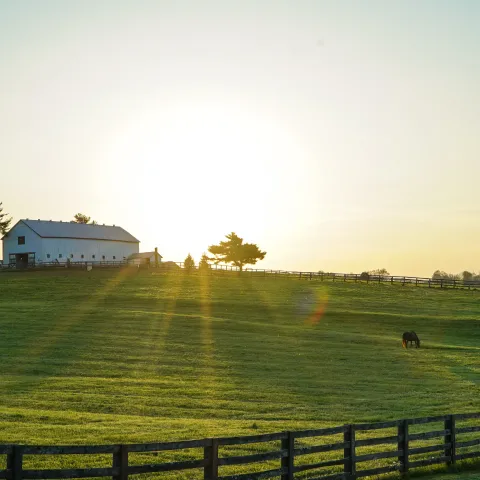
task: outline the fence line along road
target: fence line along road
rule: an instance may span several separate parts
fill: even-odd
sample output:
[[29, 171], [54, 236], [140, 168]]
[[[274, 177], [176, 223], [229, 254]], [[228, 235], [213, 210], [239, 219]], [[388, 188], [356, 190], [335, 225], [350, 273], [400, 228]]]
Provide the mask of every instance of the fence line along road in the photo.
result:
[[[197, 471], [204, 480], [249, 480], [269, 478], [295, 479], [298, 472], [315, 471], [316, 480], [349, 480], [375, 475], [380, 475], [396, 471], [405, 474], [414, 469], [439, 464], [454, 466], [461, 460], [480, 458], [480, 435], [475, 435], [480, 429], [480, 413], [471, 413], [389, 421], [378, 423], [355, 424], [312, 430], [283, 432], [250, 436], [143, 444], [87, 446], [46, 446], [0, 445], [0, 456], [7, 455], [6, 469], [0, 471], [0, 478], [12, 480], [49, 478], [54, 479], [69, 478], [110, 477], [115, 480], [126, 480], [131, 475], [144, 473]], [[112, 454], [111, 466], [100, 468], [54, 469], [24, 469], [24, 456], [63, 455], [93, 455]], [[131, 454], [152, 453], [175, 451], [185, 453], [186, 449], [191, 457], [181, 461], [138, 464], [138, 459], [131, 463]], [[277, 445], [273, 451], [234, 456], [226, 454], [227, 447], [267, 443]], [[224, 467], [250, 464], [239, 473], [223, 475], [221, 471]], [[365, 436], [365, 432], [381, 431], [386, 429], [394, 429], [395, 435]], [[426, 425], [436, 423], [436, 430], [413, 432], [417, 425]], [[362, 468], [364, 463], [380, 460], [388, 464], [373, 468]], [[359, 448], [393, 444], [390, 449], [378, 447], [365, 453], [359, 452]], [[314, 438], [328, 437], [328, 443], [313, 444], [304, 440]], [[315, 463], [302, 461], [304, 455], [318, 454]], [[418, 446], [414, 443], [438, 438], [434, 445]], [[263, 464], [263, 469], [253, 467], [253, 473], [251, 464]], [[195, 449], [202, 451], [200, 457], [194, 453]], [[463, 422], [467, 426], [458, 426]]]
[[[213, 264], [207, 269], [199, 269], [197, 265], [188, 273], [199, 275], [227, 275], [231, 274], [256, 277], [283, 278], [291, 278], [337, 282], [359, 282], [381, 284], [394, 284], [421, 286], [432, 288], [475, 289], [480, 289], [480, 281], [476, 280], [445, 279], [437, 278], [402, 276], [345, 273], [323, 272], [259, 269], [248, 268], [242, 271], [237, 267], [229, 265]], [[26, 270], [57, 269], [61, 268], [84, 269], [89, 266], [93, 268], [128, 268], [155, 269], [162, 273], [185, 273], [184, 262], [176, 262], [160, 263], [158, 267], [154, 265], [130, 265], [124, 261], [117, 261], [75, 262], [46, 262], [29, 265]], [[19, 271], [14, 264], [3, 266], [0, 271]]]

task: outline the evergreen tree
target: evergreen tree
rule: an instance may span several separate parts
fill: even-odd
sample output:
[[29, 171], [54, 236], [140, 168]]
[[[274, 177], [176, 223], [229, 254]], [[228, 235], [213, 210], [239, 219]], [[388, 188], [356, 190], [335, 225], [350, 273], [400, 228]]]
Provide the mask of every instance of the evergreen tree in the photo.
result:
[[12, 221], [12, 217], [8, 218], [8, 214], [4, 213], [3, 212], [2, 202], [0, 202], [0, 235], [5, 235], [8, 231], [10, 225]]
[[193, 258], [189, 253], [185, 259], [184, 262], [184, 268], [189, 274], [195, 267], [195, 262]]
[[209, 259], [207, 255], [204, 253], [203, 253], [198, 266], [199, 270], [204, 271], [206, 271], [210, 269]]

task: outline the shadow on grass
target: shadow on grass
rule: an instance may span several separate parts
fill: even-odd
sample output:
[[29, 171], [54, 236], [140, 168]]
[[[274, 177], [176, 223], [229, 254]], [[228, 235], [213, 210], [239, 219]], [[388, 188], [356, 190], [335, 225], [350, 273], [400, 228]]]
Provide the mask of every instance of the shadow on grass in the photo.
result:
[[[252, 323], [233, 323], [230, 335], [219, 329], [215, 329], [217, 352], [229, 361], [239, 388], [269, 392], [271, 397], [279, 396], [274, 406], [265, 415], [270, 419], [285, 419], [291, 415], [308, 420], [355, 421], [396, 418], [412, 414], [421, 416], [425, 412], [437, 413], [445, 408], [445, 403], [456, 404], [461, 393], [461, 379], [448, 373], [448, 359], [436, 355], [433, 349], [424, 348], [404, 350], [401, 346], [401, 334], [406, 325], [413, 325], [411, 319], [393, 315], [384, 317], [347, 314], [336, 308], [333, 291], [330, 301], [333, 306], [315, 326], [305, 325], [305, 312], [298, 312], [299, 299], [308, 298], [309, 289], [319, 288], [297, 284], [293, 296], [279, 299], [278, 292], [269, 291], [267, 286], [246, 278], [241, 281], [242, 295], [255, 309], [246, 308], [241, 314]], [[434, 322], [424, 323], [425, 331], [432, 332], [446, 340], [450, 333], [458, 335], [458, 330], [445, 322], [439, 324]], [[239, 316], [238, 309], [233, 315], [221, 310], [222, 305], [214, 303], [213, 310], [215, 317], [225, 315], [228, 322]], [[455, 324], [462, 330], [472, 325], [470, 321], [456, 320]], [[442, 405], [432, 401], [432, 391], [441, 396]], [[418, 331], [418, 324], [412, 326]]]
[[444, 345], [434, 344], [422, 343], [420, 348], [427, 350], [434, 350], [450, 352], [462, 351], [470, 353], [475, 353], [475, 351], [480, 350], [480, 347], [470, 347], [454, 345]]
[[[480, 478], [480, 461], [462, 461], [454, 467], [442, 467], [436, 468], [434, 472], [427, 470], [429, 469], [409, 472], [409, 478], [416, 478], [428, 480], [436, 480], [434, 479], [443, 480], [459, 480], [465, 478], [473, 479], [472, 474], [476, 478]], [[398, 476], [395, 478], [402, 478]], [[477, 473], [479, 477], [476, 477]]]
[[[44, 284], [45, 279], [32, 277], [34, 282], [40, 282], [32, 300], [29, 298], [21, 302], [26, 308], [17, 310], [15, 314], [25, 328], [13, 329], [14, 333], [23, 336], [22, 341], [15, 349], [8, 348], [8, 354], [2, 370], [3, 375], [10, 381], [4, 382], [2, 393], [7, 396], [25, 395], [30, 391], [36, 389], [49, 378], [60, 376], [71, 366], [88, 354], [92, 347], [91, 337], [89, 333], [95, 333], [101, 313], [107, 310], [110, 304], [110, 298], [126, 280], [137, 273], [130, 269], [116, 270], [109, 275], [102, 274], [97, 277], [80, 275], [76, 271], [73, 275], [64, 274], [50, 275], [46, 278], [51, 281]], [[36, 315], [34, 310], [28, 311], [37, 304], [35, 298], [43, 296], [43, 307]], [[32, 289], [31, 278], [25, 275], [24, 279]], [[66, 284], [70, 289], [60, 289], [61, 284]], [[77, 284], [75, 278], [82, 278], [82, 284]], [[88, 280], [92, 280], [91, 285], [87, 284]], [[92, 285], [96, 290], [91, 290]]]

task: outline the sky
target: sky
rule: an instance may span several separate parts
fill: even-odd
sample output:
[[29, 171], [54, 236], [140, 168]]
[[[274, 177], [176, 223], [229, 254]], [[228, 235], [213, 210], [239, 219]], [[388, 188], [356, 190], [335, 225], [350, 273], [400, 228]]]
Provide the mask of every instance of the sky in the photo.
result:
[[122, 0], [0, 1], [0, 201], [15, 220], [22, 218], [70, 220], [76, 212], [84, 212], [100, 223], [120, 225], [141, 240], [141, 252], [158, 247], [165, 260], [183, 261], [189, 251], [197, 261], [202, 253], [232, 230], [268, 253], [256, 267], [288, 270], [354, 272], [384, 267], [394, 275], [430, 276], [436, 268], [452, 272], [479, 270], [480, 206], [478, 187], [480, 176], [480, 2], [474, 0], [372, 1], [320, 0], [122, 1]]

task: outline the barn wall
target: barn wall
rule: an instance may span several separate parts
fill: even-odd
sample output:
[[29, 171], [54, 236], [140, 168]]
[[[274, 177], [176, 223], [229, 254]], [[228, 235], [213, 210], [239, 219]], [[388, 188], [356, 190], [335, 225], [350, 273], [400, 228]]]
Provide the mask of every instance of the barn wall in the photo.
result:
[[[43, 238], [43, 262], [50, 262], [58, 260], [58, 262], [66, 262], [68, 257], [72, 262], [85, 261], [121, 261], [127, 258], [131, 254], [139, 252], [139, 243], [133, 243], [95, 240], [79, 239], [67, 239], [57, 238], [53, 239]], [[62, 258], [58, 257], [61, 253]], [[50, 254], [50, 258], [46, 257]], [[73, 258], [70, 257], [73, 253]], [[81, 255], [85, 256], [82, 259]]]
[[[127, 262], [131, 265], [144, 265], [146, 264], [148, 259], [146, 258], [133, 258], [135, 259], [131, 259]], [[149, 258], [150, 262], [150, 265], [155, 265], [155, 255], [153, 255]], [[161, 263], [161, 259], [159, 257], [159, 263]]]
[[[6, 237], [3, 241], [3, 264], [9, 264], [9, 254], [26, 253], [35, 252], [36, 258], [43, 257], [42, 243], [41, 239], [35, 232], [22, 222], [20, 222], [11, 229]], [[18, 236], [25, 236], [25, 245], [18, 245]]]

